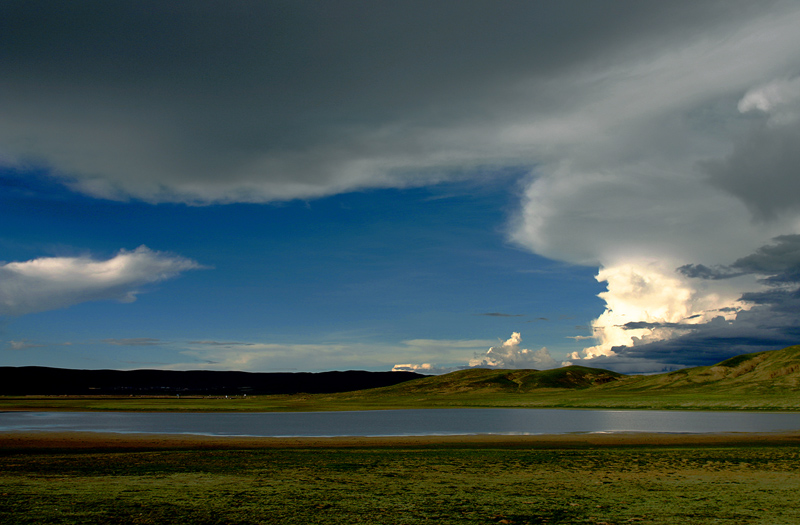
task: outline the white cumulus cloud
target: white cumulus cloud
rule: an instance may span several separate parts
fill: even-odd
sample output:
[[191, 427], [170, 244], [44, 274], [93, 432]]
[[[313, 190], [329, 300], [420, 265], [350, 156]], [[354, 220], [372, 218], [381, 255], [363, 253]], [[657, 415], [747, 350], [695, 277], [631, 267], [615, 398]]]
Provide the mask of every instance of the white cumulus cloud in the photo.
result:
[[[427, 374], [441, 374], [476, 367], [486, 368], [517, 369], [525, 368], [544, 369], [554, 368], [560, 365], [554, 360], [547, 349], [543, 347], [538, 350], [530, 350], [521, 347], [521, 334], [515, 331], [509, 339], [499, 345], [491, 346], [486, 352], [475, 352], [476, 347], [485, 347], [488, 342], [480, 340], [467, 341], [427, 340], [413, 340], [404, 342], [412, 347], [417, 347], [417, 350], [426, 349], [425, 353], [439, 359], [435, 362], [395, 364], [393, 371], [412, 371]], [[473, 357], [468, 360], [464, 358], [464, 350], [473, 350]], [[443, 365], [443, 360], [449, 364]], [[448, 351], [444, 355], [443, 350]], [[445, 361], [446, 356], [450, 358]]]
[[800, 77], [777, 79], [748, 91], [738, 103], [739, 112], [745, 113], [755, 110], [770, 114], [780, 122], [797, 118], [800, 107]]
[[509, 339], [498, 346], [493, 346], [483, 354], [475, 356], [469, 363], [469, 367], [484, 367], [510, 369], [521, 369], [525, 368], [542, 369], [554, 368], [560, 365], [552, 357], [547, 349], [543, 347], [538, 350], [530, 350], [521, 347], [521, 334], [515, 331]]
[[11, 262], [0, 265], [0, 315], [20, 315], [62, 308], [87, 301], [114, 300], [125, 302], [133, 302], [143, 286], [175, 277], [184, 271], [202, 268], [200, 264], [189, 259], [152, 250], [143, 246], [131, 251], [122, 250], [115, 256], [106, 260], [96, 260], [89, 257], [45, 257], [22, 262]]

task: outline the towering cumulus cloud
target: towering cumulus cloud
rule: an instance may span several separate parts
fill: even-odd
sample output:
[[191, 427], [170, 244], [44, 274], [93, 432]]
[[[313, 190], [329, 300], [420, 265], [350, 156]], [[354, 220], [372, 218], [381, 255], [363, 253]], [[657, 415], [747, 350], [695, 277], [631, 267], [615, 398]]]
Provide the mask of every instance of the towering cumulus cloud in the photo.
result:
[[201, 268], [200, 264], [188, 259], [156, 252], [142, 246], [133, 251], [122, 250], [114, 258], [99, 261], [86, 257], [55, 257], [41, 258], [23, 262], [11, 262], [0, 265], [0, 315], [19, 315], [61, 308], [88, 301], [105, 300], [134, 301], [142, 286], [174, 277], [184, 271]]
[[797, 296], [795, 240], [800, 224], [800, 98], [799, 57], [780, 48], [795, 43], [798, 34], [786, 22], [799, 19], [796, 7], [782, 20], [765, 10], [758, 16], [647, 53], [648, 60], [629, 60], [605, 71], [590, 98], [561, 120], [573, 136], [560, 144], [559, 155], [542, 163], [528, 185], [514, 232], [516, 241], [537, 253], [579, 264], [598, 264], [598, 280], [607, 284], [605, 311], [592, 324], [596, 344], [570, 356], [626, 371], [657, 371], [690, 364], [708, 364], [737, 353], [776, 348], [800, 341], [800, 317], [788, 307]]
[[[599, 295], [606, 301], [606, 311], [592, 323], [593, 332], [599, 344], [584, 350], [585, 357], [614, 355], [614, 346], [629, 346], [643, 342], [669, 339], [719, 316], [729, 319], [735, 316], [735, 312], [746, 307], [739, 299], [740, 294], [729, 290], [710, 290], [706, 287], [694, 286], [675, 272], [673, 267], [655, 263], [630, 262], [602, 269], [597, 276], [598, 280], [608, 282], [608, 290]], [[581, 358], [577, 351], [571, 358]]]

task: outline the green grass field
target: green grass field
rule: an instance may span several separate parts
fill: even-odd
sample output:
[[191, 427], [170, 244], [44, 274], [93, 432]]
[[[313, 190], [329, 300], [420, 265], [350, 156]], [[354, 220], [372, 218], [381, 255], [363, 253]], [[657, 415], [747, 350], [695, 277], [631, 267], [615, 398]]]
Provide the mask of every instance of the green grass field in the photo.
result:
[[0, 524], [164, 524], [168, 523], [215, 524], [412, 524], [435, 522], [445, 524], [629, 524], [800, 524], [800, 451], [794, 446], [708, 446], [686, 447], [621, 446], [584, 448], [493, 448], [450, 445], [403, 448], [327, 448], [297, 449], [124, 451], [100, 453], [88, 451], [0, 452]]
[[369, 410], [415, 408], [565, 408], [719, 410], [777, 411], [800, 411], [800, 392], [794, 391], [777, 392], [773, 394], [669, 392], [636, 395], [626, 391], [571, 390], [546, 390], [521, 394], [515, 393], [475, 391], [450, 393], [414, 394], [367, 390], [349, 393], [281, 396], [257, 396], [222, 398], [101, 397], [0, 397], [0, 410], [103, 411], [164, 411], [221, 412]]

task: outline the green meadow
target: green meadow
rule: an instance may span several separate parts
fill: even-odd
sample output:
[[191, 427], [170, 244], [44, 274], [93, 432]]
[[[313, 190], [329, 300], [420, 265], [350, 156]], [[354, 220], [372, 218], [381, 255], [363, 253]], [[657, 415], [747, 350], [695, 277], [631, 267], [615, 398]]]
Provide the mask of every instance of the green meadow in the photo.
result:
[[445, 524], [618, 524], [631, 523], [668, 524], [800, 524], [800, 452], [797, 447], [776, 445], [679, 447], [628, 446], [561, 448], [466, 446], [445, 446], [232, 450], [181, 450], [97, 452], [85, 451], [4, 452], [0, 456], [0, 524], [159, 524], [172, 523], [213, 524], [402, 524], [435, 522]]
[[105, 397], [101, 398], [83, 397], [52, 397], [0, 398], [0, 410], [95, 411], [154, 411], [229, 412], [370, 410], [420, 408], [543, 408], [606, 409], [669, 409], [694, 410], [800, 411], [800, 394], [794, 392], [769, 396], [757, 396], [722, 394], [677, 393], [654, 396], [632, 396], [617, 392], [598, 395], [594, 392], [541, 392], [533, 394], [464, 393], [445, 395], [413, 396], [362, 391], [357, 393], [326, 395], [250, 396], [246, 398], [211, 398]]

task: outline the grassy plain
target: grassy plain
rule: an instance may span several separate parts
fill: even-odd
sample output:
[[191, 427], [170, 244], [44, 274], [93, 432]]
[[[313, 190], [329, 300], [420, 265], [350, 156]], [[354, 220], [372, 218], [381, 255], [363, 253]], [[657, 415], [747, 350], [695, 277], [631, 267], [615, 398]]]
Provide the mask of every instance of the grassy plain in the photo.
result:
[[625, 391], [577, 390], [551, 389], [525, 393], [472, 391], [448, 393], [417, 393], [374, 391], [368, 390], [339, 394], [255, 396], [222, 398], [218, 397], [80, 397], [54, 396], [0, 397], [0, 410], [95, 411], [156, 411], [225, 412], [368, 410], [420, 408], [552, 408], [723, 410], [772, 411], [800, 411], [800, 391], [787, 390], [766, 394], [695, 392], [663, 392], [638, 394]]
[[109, 447], [67, 447], [33, 448], [0, 446], [0, 523], [29, 524], [150, 524], [172, 523], [215, 524], [413, 524], [433, 521], [444, 524], [612, 524], [635, 523], [662, 524], [800, 524], [800, 453], [797, 436], [787, 441], [637, 443], [582, 443], [578, 440], [505, 443], [444, 441], [414, 444], [407, 442], [258, 446], [209, 446], [201, 442], [149, 447], [121, 444]]

